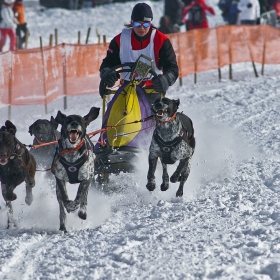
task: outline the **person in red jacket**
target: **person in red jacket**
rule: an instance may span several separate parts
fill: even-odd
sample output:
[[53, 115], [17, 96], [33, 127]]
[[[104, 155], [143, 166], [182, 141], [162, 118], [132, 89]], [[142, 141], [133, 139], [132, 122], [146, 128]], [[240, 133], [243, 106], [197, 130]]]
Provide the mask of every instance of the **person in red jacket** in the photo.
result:
[[[135, 62], [141, 54], [148, 56], [155, 61], [155, 70], [158, 75], [152, 78], [151, 86], [156, 92], [165, 94], [168, 88], [173, 85], [178, 77], [178, 67], [175, 53], [171, 43], [167, 36], [162, 33], [155, 28], [152, 23], [153, 17], [153, 13], [150, 6], [145, 3], [138, 3], [133, 8], [131, 16], [131, 22], [125, 25], [126, 28], [122, 30], [122, 32], [113, 38], [109, 45], [106, 57], [104, 58], [100, 67], [100, 77], [102, 78], [109, 69], [117, 65], [129, 62]], [[119, 78], [117, 73], [113, 72], [106, 81], [108, 86], [112, 87]]]
[[183, 22], [185, 22], [187, 31], [188, 30], [205, 28], [209, 28], [209, 26], [207, 18], [208, 15], [215, 15], [215, 12], [213, 8], [209, 6], [205, 3], [205, 0], [195, 0], [190, 4], [185, 6], [183, 10]]
[[22, 0], [16, 0], [14, 5], [13, 8], [14, 14], [17, 21], [18, 22], [16, 30], [16, 35], [18, 38], [18, 48], [21, 49], [22, 49], [26, 39], [28, 29], [27, 28], [27, 24], [25, 19], [25, 15], [24, 6], [22, 2]]

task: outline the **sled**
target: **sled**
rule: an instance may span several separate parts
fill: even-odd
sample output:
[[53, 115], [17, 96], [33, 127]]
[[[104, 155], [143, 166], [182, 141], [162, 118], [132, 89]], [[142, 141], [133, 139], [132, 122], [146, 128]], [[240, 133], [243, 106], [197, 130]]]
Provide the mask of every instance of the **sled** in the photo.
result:
[[[95, 175], [97, 175], [96, 181], [98, 184], [109, 183], [109, 174], [118, 174], [121, 172], [127, 173], [135, 172], [135, 167], [137, 163], [137, 158], [141, 150], [149, 148], [153, 130], [154, 130], [150, 109], [149, 97], [155, 94], [159, 95], [154, 89], [150, 88], [148, 82], [152, 77], [157, 75], [154, 69], [154, 61], [142, 54], [135, 63], [126, 63], [118, 65], [110, 69], [101, 80], [99, 90], [103, 96], [102, 115], [103, 113], [102, 128], [107, 130], [101, 134], [99, 140], [94, 149], [96, 157], [95, 166]], [[107, 78], [113, 71], [120, 73], [121, 79], [115, 84], [113, 88], [108, 88], [105, 82]], [[108, 95], [113, 97], [108, 103], [106, 109], [106, 98]]]

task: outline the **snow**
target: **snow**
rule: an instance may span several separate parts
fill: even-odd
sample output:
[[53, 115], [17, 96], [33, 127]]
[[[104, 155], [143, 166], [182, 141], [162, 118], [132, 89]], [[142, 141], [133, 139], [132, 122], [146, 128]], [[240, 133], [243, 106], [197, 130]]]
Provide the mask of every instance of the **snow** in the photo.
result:
[[[265, 66], [265, 75], [256, 78], [251, 64], [233, 64], [233, 80], [228, 80], [228, 67], [222, 69], [222, 79], [219, 83], [217, 70], [197, 74], [198, 83], [194, 84], [192, 75], [184, 78], [182, 87], [177, 81], [168, 92], [168, 98], [181, 98], [180, 110], [193, 119], [197, 144], [192, 163], [191, 174], [186, 184], [183, 198], [174, 198], [179, 184], [171, 184], [171, 188], [163, 194], [159, 188], [161, 181], [161, 168], [156, 169], [157, 188], [152, 194], [145, 189], [147, 170], [147, 151], [139, 159], [139, 171], [135, 174], [111, 175], [111, 181], [118, 186], [116, 191], [107, 193], [91, 188], [89, 192], [88, 218], [85, 222], [78, 218], [76, 213], [67, 215], [69, 232], [65, 234], [59, 232], [58, 205], [53, 185], [45, 178], [44, 172], [37, 172], [33, 205], [27, 206], [24, 201], [24, 183], [16, 188], [18, 198], [14, 203], [14, 215], [19, 227], [6, 230], [6, 210], [3, 198], [0, 198], [0, 279], [226, 279], [249, 279], [280, 280], [280, 162], [279, 157], [280, 65]], [[78, 29], [86, 31], [89, 25], [109, 38], [121, 30], [124, 22], [129, 19], [131, 8], [137, 3], [132, 1], [123, 4], [118, 3], [76, 11], [57, 9], [42, 11], [30, 7], [26, 8], [26, 16], [31, 33], [29, 46], [37, 47], [39, 43], [38, 36], [45, 36], [59, 26], [59, 38], [67, 43], [75, 42], [75, 34]], [[102, 103], [98, 94], [68, 98], [68, 109], [63, 110], [63, 98], [48, 104], [48, 114], [44, 114], [45, 106], [12, 106], [11, 119], [17, 126], [17, 136], [22, 143], [31, 144], [33, 139], [28, 133], [29, 126], [39, 118], [49, 119], [60, 110], [66, 114], [87, 114], [91, 106], [101, 107]], [[163, 2], [149, 2], [154, 9], [156, 23], [162, 13]], [[88, 127], [88, 132], [98, 130], [101, 125], [101, 116]], [[1, 124], [8, 118], [8, 108], [1, 107]], [[77, 185], [68, 185], [69, 197], [75, 197]], [[168, 170], [171, 175], [176, 165], [169, 165]], [[262, 65], [256, 65], [259, 73]]]

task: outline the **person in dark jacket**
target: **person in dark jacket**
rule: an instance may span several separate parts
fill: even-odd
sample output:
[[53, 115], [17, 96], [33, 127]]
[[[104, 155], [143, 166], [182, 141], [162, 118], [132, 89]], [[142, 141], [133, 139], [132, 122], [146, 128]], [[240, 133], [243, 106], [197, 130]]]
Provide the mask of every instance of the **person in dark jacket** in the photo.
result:
[[170, 26], [170, 18], [167, 16], [162, 16], [160, 19], [160, 25], [158, 29], [161, 32], [165, 34], [168, 34], [173, 33], [173, 32]]
[[222, 12], [222, 16], [225, 22], [231, 25], [236, 25], [238, 21], [240, 11], [239, 10], [237, 6], [239, 1], [240, 0], [220, 0], [218, 4], [218, 6]]
[[[134, 6], [132, 11], [130, 24], [125, 25], [126, 27], [122, 32], [113, 38], [109, 45], [106, 57], [104, 58], [100, 67], [100, 77], [102, 78], [109, 69], [117, 65], [129, 62], [135, 62], [142, 53], [155, 61], [155, 70], [158, 75], [147, 82], [147, 87], [149, 86], [159, 93], [165, 94], [169, 87], [173, 85], [178, 77], [178, 66], [175, 53], [171, 43], [167, 36], [162, 33], [155, 28], [152, 23], [153, 17], [153, 13], [150, 6], [145, 3], [139, 3]], [[115, 71], [107, 78], [106, 82], [109, 87], [112, 87], [119, 78], [119, 77]]]
[[180, 0], [165, 0], [164, 9], [164, 15], [167, 15], [170, 19], [171, 26], [170, 26], [173, 32], [176, 32], [179, 26], [183, 24], [182, 21], [182, 11], [184, 7], [184, 3]]

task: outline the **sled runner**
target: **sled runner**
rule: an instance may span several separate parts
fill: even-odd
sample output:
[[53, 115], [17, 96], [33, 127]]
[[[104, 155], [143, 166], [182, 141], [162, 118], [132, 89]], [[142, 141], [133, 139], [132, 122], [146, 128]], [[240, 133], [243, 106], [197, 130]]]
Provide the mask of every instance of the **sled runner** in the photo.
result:
[[[98, 183], [107, 183], [109, 179], [109, 174], [117, 174], [121, 172], [134, 172], [137, 161], [137, 156], [142, 149], [148, 149], [151, 140], [153, 128], [153, 122], [149, 115], [151, 115], [149, 102], [155, 94], [160, 94], [149, 86], [151, 78], [157, 75], [153, 66], [153, 60], [143, 55], [141, 55], [135, 63], [125, 63], [111, 68], [101, 80], [99, 89], [100, 93], [103, 97], [103, 119], [102, 128], [106, 128], [105, 132], [101, 134], [100, 138], [94, 149], [96, 157], [95, 168]], [[121, 78], [113, 88], [106, 87], [106, 79], [114, 70], [121, 75]], [[114, 95], [109, 103], [105, 113], [106, 99], [106, 95]]]

